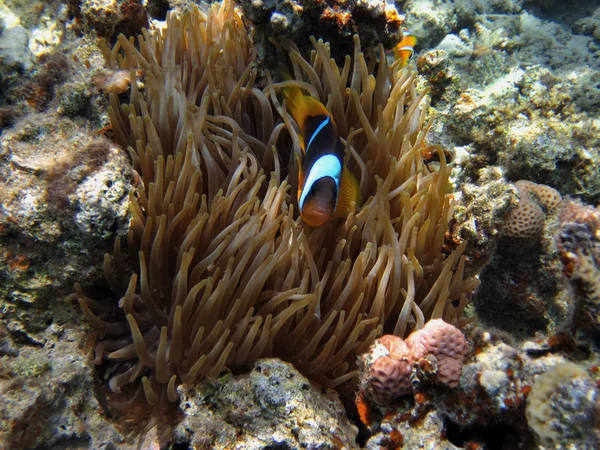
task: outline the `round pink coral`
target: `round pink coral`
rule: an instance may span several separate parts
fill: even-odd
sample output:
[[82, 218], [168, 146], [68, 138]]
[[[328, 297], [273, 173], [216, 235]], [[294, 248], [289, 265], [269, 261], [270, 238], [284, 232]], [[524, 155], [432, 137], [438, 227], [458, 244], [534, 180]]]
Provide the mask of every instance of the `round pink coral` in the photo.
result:
[[442, 383], [453, 387], [457, 386], [461, 375], [465, 357], [468, 353], [469, 347], [465, 337], [459, 329], [439, 319], [428, 321], [424, 328], [413, 333], [406, 339], [406, 344], [412, 351], [416, 359], [416, 355], [423, 355], [418, 358], [428, 355], [432, 355], [436, 358], [438, 367], [437, 376], [437, 380]]
[[411, 378], [413, 363], [412, 353], [405, 343], [401, 338], [391, 335], [386, 335], [378, 339], [372, 348], [374, 352], [388, 351], [387, 353], [375, 358], [369, 369], [369, 386], [371, 393], [371, 397], [378, 403], [385, 404], [396, 398], [412, 393], [411, 382]]

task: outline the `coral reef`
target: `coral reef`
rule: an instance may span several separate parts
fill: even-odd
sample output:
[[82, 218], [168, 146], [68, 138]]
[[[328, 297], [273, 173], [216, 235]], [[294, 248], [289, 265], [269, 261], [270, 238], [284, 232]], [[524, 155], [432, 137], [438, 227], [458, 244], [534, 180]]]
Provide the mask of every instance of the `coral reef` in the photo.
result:
[[519, 204], [509, 212], [506, 218], [504, 232], [507, 237], [525, 242], [522, 240], [534, 240], [538, 238], [543, 229], [546, 217], [545, 210], [549, 213], [555, 213], [562, 204], [562, 197], [559, 192], [549, 186], [539, 184], [524, 180], [518, 180], [515, 185], [519, 192]]
[[554, 236], [556, 229], [556, 220], [546, 221], [542, 235], [533, 241], [528, 238], [505, 236], [498, 243], [496, 252], [480, 275], [481, 286], [474, 295], [472, 300], [476, 313], [484, 324], [505, 330], [517, 336], [533, 336], [537, 331], [556, 332], [562, 328], [570, 326], [575, 306], [570, 292], [564, 289], [562, 274], [562, 266]]
[[[96, 346], [96, 362], [106, 361], [113, 370], [108, 384], [113, 393], [129, 395], [125, 403], [110, 395], [109, 404], [133, 418], [140, 417], [151, 405], [159, 415], [168, 401], [175, 402], [179, 383], [193, 383], [199, 375], [217, 376], [224, 366], [241, 371], [262, 356], [279, 356], [323, 386], [339, 386], [356, 378], [355, 355], [365, 350], [383, 332], [403, 336], [433, 317], [456, 323], [477, 280], [463, 277], [466, 258], [461, 256], [465, 242], [442, 250], [451, 210], [447, 189], [449, 172], [442, 153], [437, 171], [424, 166], [420, 153], [426, 130], [424, 112], [414, 86], [415, 73], [389, 68], [381, 46], [377, 53], [362, 54], [356, 37], [354, 54], [341, 71], [330, 57], [330, 49], [325, 43], [313, 41], [315, 52], [311, 62], [304, 60], [294, 45], [284, 39], [279, 50], [291, 60], [295, 80], [271, 84], [264, 92], [252, 86], [256, 73], [250, 59], [250, 44], [240, 18], [230, 1], [210, 7], [208, 17], [195, 8], [181, 18], [170, 14], [164, 33], [141, 36], [139, 51], [122, 36], [113, 50], [104, 49], [110, 70], [139, 70], [145, 73], [143, 93], [133, 82], [129, 103], [121, 105], [113, 93], [109, 110], [114, 138], [129, 151], [142, 183], [130, 198], [132, 222], [127, 242], [137, 269], [127, 281], [117, 242], [113, 258], [105, 258], [105, 275], [115, 295], [101, 303], [111, 308], [102, 310], [77, 287], [77, 297], [86, 316], [101, 337]], [[294, 215], [295, 206], [288, 189], [296, 184], [293, 153], [299, 151], [298, 138], [290, 118], [276, 96], [279, 89], [291, 83], [309, 91], [316, 99], [332, 98], [327, 104], [350, 154], [350, 168], [360, 174], [363, 206], [344, 221], [312, 229]], [[271, 104], [282, 118], [276, 121]]]
[[114, 39], [120, 33], [134, 34], [140, 32], [142, 28], [148, 26], [148, 17], [142, 1], [138, 0], [83, 0], [80, 2], [72, 2], [74, 6], [72, 14], [77, 17], [81, 17], [84, 25], [96, 31], [100, 36]]
[[37, 340], [36, 335], [43, 332], [52, 320], [56, 298], [67, 293], [71, 284], [78, 280], [95, 281], [101, 272], [103, 253], [112, 247], [110, 239], [117, 233], [124, 233], [129, 225], [127, 194], [131, 188], [131, 168], [123, 152], [110, 142], [97, 138], [68, 119], [51, 114], [35, 114], [20, 121], [12, 130], [4, 132], [0, 139], [0, 188], [3, 193], [0, 203], [0, 276], [2, 280], [0, 291], [4, 322], [10, 331], [25, 334], [27, 340]]
[[364, 448], [368, 450], [414, 448], [434, 448], [437, 450], [457, 450], [463, 448], [454, 445], [443, 437], [445, 433], [445, 428], [444, 419], [436, 411], [432, 409], [414, 421], [403, 419], [394, 414], [390, 414], [382, 419], [379, 430], [369, 438]]
[[517, 204], [517, 188], [512, 184], [507, 182], [502, 176], [502, 172], [496, 167], [480, 169], [478, 177], [478, 184], [470, 183], [464, 183], [460, 185], [460, 191], [455, 195], [456, 203], [454, 216], [450, 226], [452, 234], [468, 242], [466, 253], [470, 257], [467, 269], [478, 273], [491, 258], [495, 251], [506, 225], [506, 216]]
[[[167, 446], [209, 448], [486, 448], [599, 448], [600, 219], [599, 202], [600, 9], [594, 2], [545, 0], [257, 1], [192, 3], [186, 0], [67, 0], [63, 2], [8, 0], [0, 3], [0, 386], [0, 448], [158, 448]], [[347, 166], [360, 178], [362, 202], [349, 217], [313, 230], [298, 218], [296, 202], [299, 136], [281, 90], [295, 85], [322, 102], [332, 114], [347, 154]], [[387, 50], [406, 27], [417, 39], [415, 60], [401, 71]], [[441, 317], [452, 325], [458, 347], [431, 348], [424, 336], [438, 336]], [[463, 367], [445, 371], [448, 353]], [[282, 81], [277, 65], [285, 65], [292, 77]]]
[[[401, 448], [415, 443], [426, 448], [476, 448], [529, 449], [536, 448], [536, 435], [529, 427], [526, 417], [533, 414], [527, 411], [538, 399], [552, 408], [531, 409], [536, 417], [542, 414], [551, 415], [551, 421], [568, 423], [570, 415], [568, 408], [579, 402], [586, 427], [575, 427], [570, 436], [555, 442], [567, 446], [595, 442], [596, 436], [594, 408], [597, 408], [598, 355], [592, 348], [565, 335], [516, 343], [508, 334], [475, 327], [467, 335], [474, 346], [474, 353], [464, 364], [458, 386], [451, 389], [435, 384], [422, 383], [416, 386], [412, 396], [401, 398], [383, 407], [374, 404], [363, 406], [361, 419], [373, 433], [365, 448]], [[571, 385], [568, 377], [557, 378], [552, 374], [566, 364], [574, 366], [565, 358], [565, 354], [578, 359], [577, 372], [579, 379]], [[562, 389], [555, 390], [553, 400], [544, 388], [536, 389], [536, 382], [548, 372], [548, 378], [564, 384]], [[578, 383], [582, 391], [573, 390]]]
[[[292, 40], [304, 51], [309, 44], [306, 37], [311, 35], [332, 43], [332, 54], [341, 60], [346, 53], [351, 54], [354, 45], [353, 36], [357, 33], [361, 38], [361, 43], [366, 47], [374, 47], [381, 43], [388, 49], [401, 38], [401, 28], [405, 17], [399, 13], [394, 3], [386, 0], [364, 0], [348, 2], [313, 0], [304, 1], [288, 0], [277, 2], [266, 0], [245, 0], [241, 2], [245, 18], [251, 21], [254, 27], [253, 45], [257, 54], [259, 68], [264, 66], [277, 67], [277, 54], [268, 40], [286, 38]], [[260, 72], [258, 80], [263, 78]]]
[[1, 352], [0, 367], [0, 447], [7, 449], [20, 449], [56, 447], [82, 448], [85, 444], [91, 448], [110, 448], [116, 445], [125, 449], [134, 449], [124, 443], [125, 438], [105, 416], [95, 394], [95, 377], [93, 368], [79, 347], [83, 331], [81, 324], [63, 312], [62, 316], [55, 317], [54, 323], [44, 331], [39, 344], [29, 343], [11, 354]]

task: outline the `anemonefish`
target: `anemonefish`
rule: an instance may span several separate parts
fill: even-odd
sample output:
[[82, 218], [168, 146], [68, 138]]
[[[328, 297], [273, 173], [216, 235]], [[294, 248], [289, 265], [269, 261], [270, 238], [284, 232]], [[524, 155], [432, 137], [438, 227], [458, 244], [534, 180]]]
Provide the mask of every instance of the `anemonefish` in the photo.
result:
[[317, 227], [337, 217], [346, 218], [351, 211], [351, 202], [359, 203], [359, 184], [353, 173], [344, 164], [344, 147], [337, 133], [337, 128], [331, 115], [323, 104], [309, 95], [304, 94], [299, 88], [291, 87], [283, 90], [290, 113], [301, 129], [300, 140], [303, 156], [299, 164], [297, 200], [300, 214], [305, 223], [312, 227]]
[[397, 60], [401, 60], [400, 67], [406, 66], [414, 54], [414, 50], [413, 48], [416, 44], [416, 38], [408, 31], [403, 31], [403, 39], [398, 43], [394, 49], [394, 55]]

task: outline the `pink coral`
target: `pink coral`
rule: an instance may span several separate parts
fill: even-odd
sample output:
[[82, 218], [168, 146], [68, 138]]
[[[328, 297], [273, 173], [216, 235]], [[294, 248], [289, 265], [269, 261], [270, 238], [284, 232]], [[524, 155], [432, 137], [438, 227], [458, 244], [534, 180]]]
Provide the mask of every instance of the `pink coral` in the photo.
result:
[[406, 340], [406, 344], [413, 352], [415, 359], [420, 359], [428, 355], [433, 355], [437, 361], [437, 381], [444, 384], [454, 387], [458, 385], [465, 357], [468, 354], [469, 348], [467, 341], [461, 331], [455, 327], [439, 319], [429, 321], [422, 330], [417, 331], [411, 334]]
[[361, 395], [365, 394], [378, 404], [386, 404], [399, 397], [412, 393], [412, 382], [431, 375], [430, 371], [421, 368], [430, 366], [421, 362], [432, 362], [436, 368], [434, 372], [434, 379], [438, 382], [453, 387], [457, 386], [462, 372], [462, 367], [469, 348], [467, 341], [460, 330], [440, 319], [428, 321], [423, 329], [413, 332], [406, 340], [390, 335], [386, 335], [376, 340], [367, 353], [361, 356]]
[[371, 397], [378, 403], [385, 403], [389, 399], [397, 398], [412, 393], [411, 381], [411, 377], [414, 360], [412, 352], [407, 345], [401, 338], [391, 335], [385, 335], [376, 341], [372, 347], [376, 354], [382, 354], [378, 357], [370, 364], [369, 373], [371, 392]]

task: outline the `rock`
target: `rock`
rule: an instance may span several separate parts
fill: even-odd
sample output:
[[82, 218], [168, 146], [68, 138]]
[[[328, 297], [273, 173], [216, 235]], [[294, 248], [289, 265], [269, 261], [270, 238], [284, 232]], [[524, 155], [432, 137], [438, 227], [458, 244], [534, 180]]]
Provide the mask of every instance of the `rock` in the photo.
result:
[[22, 26], [16, 26], [12, 28], [4, 29], [0, 35], [0, 60], [2, 64], [14, 69], [23, 69], [27, 71], [32, 70], [34, 63], [34, 59], [28, 47], [29, 39], [28, 33]]
[[586, 370], [574, 363], [568, 362], [556, 366], [537, 377], [527, 400], [526, 416], [529, 425], [535, 432], [537, 437], [543, 446], [558, 448], [562, 447], [593, 450], [600, 446], [600, 431], [598, 413], [600, 406], [600, 393], [596, 384], [588, 375]]
[[[506, 182], [502, 177], [502, 170], [496, 166], [479, 170], [477, 183], [464, 183], [460, 185], [460, 191], [456, 196], [456, 202], [454, 220], [452, 227], [452, 233], [469, 243], [466, 252], [469, 256], [469, 268], [477, 272], [486, 264], [495, 252], [507, 214], [517, 203], [517, 189], [511, 184]], [[463, 158], [469, 158], [468, 154]]]
[[95, 397], [94, 371], [79, 345], [83, 338], [83, 330], [77, 322], [68, 323], [59, 318], [43, 332], [44, 344], [22, 346], [18, 355], [4, 356], [0, 361], [0, 448], [29, 449], [59, 445], [69, 445], [73, 448], [90, 448], [105, 449], [121, 447], [125, 438], [104, 416], [102, 410]]
[[204, 383], [188, 387], [182, 386], [178, 388], [181, 397], [180, 408], [185, 416], [176, 427], [174, 433], [176, 442], [186, 443], [194, 448], [228, 449], [233, 448], [255, 449], [274, 448], [359, 448], [355, 441], [358, 429], [348, 421], [338, 395], [334, 390], [319, 390], [289, 364], [276, 359], [264, 359], [258, 361], [249, 373], [238, 377], [226, 376], [219, 379], [216, 384]]
[[0, 187], [3, 193], [0, 203], [0, 250], [4, 256], [0, 263], [0, 276], [3, 280], [0, 290], [0, 301], [6, 325], [11, 332], [17, 331], [27, 336], [27, 340], [38, 340], [36, 335], [43, 331], [53, 316], [52, 306], [59, 296], [70, 292], [74, 282], [82, 279], [95, 280], [101, 272], [104, 253], [112, 249], [114, 236], [126, 232], [128, 225], [128, 194], [131, 189], [131, 167], [123, 152], [107, 141], [99, 139], [67, 119], [59, 119], [54, 112], [23, 119], [11, 132], [5, 132], [0, 139]]

